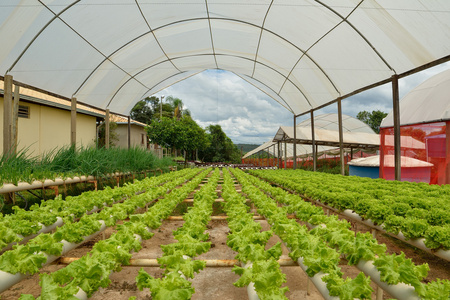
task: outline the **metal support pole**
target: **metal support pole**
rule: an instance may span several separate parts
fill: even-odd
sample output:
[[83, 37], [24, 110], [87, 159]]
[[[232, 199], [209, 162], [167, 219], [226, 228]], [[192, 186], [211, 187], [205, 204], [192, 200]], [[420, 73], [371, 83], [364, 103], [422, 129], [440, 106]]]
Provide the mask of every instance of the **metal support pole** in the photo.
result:
[[19, 86], [15, 85], [13, 101], [12, 122], [12, 126], [11, 139], [12, 151], [14, 154], [17, 153], [18, 139], [18, 115], [19, 103], [20, 99]]
[[5, 75], [4, 80], [4, 86], [3, 119], [3, 154], [11, 154], [12, 146], [11, 131], [12, 133], [12, 102], [13, 94], [12, 96], [13, 78], [11, 75]]
[[164, 97], [162, 94], [160, 101], [160, 120], [162, 120], [162, 104]]
[[400, 120], [399, 97], [398, 75], [393, 75], [392, 78], [393, 105], [393, 109], [394, 131], [394, 148], [395, 170], [395, 180], [401, 180], [401, 153], [400, 130]]
[[105, 148], [108, 149], [109, 149], [110, 131], [110, 122], [109, 109], [106, 109], [105, 118]]
[[287, 144], [285, 139], [284, 144], [284, 169], [286, 169], [287, 161]]
[[128, 139], [128, 149], [132, 148], [131, 147], [131, 118], [132, 117], [128, 116], [128, 133], [127, 131], [128, 137], [127, 135]]
[[341, 98], [338, 98], [337, 105], [338, 103], [338, 115], [339, 135], [339, 139], [340, 157], [341, 171], [341, 175], [345, 175], [345, 163], [344, 159], [343, 142], [343, 132], [342, 115], [342, 111]]
[[313, 163], [313, 171], [315, 172], [317, 168], [317, 154], [315, 140], [314, 120], [314, 113], [312, 109], [310, 113], [311, 117], [311, 133], [312, 145]]
[[280, 148], [281, 144], [279, 140], [277, 143], [278, 149], [277, 147], [278, 153], [278, 168], [281, 169], [281, 160], [282, 156], [280, 155], [282, 155], [281, 150], [281, 146]]
[[294, 129], [294, 133], [293, 150], [293, 168], [295, 171], [296, 167], [297, 154], [296, 151], [296, 116], [294, 115], [293, 121]]
[[77, 99], [73, 97], [71, 100], [71, 138], [70, 140], [71, 146], [76, 146], [76, 118], [77, 110], [76, 112], [77, 106]]

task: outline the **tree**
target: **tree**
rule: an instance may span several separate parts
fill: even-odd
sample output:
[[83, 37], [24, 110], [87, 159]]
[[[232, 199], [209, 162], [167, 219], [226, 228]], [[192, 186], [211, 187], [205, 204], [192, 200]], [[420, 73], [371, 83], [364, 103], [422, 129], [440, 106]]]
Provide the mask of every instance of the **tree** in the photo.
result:
[[379, 110], [375, 110], [371, 113], [367, 111], [362, 111], [358, 113], [356, 117], [363, 122], [370, 126], [374, 132], [379, 133], [380, 131], [380, 125], [382, 121], [387, 115], [388, 114]]
[[150, 97], [147, 97], [137, 103], [136, 104], [132, 109], [130, 113], [131, 118], [135, 120], [146, 124], [150, 124], [152, 119], [157, 111], [157, 108], [159, 108], [159, 105], [160, 99], [154, 96]]
[[157, 119], [153, 119], [151, 123], [147, 128], [148, 135], [151, 140], [165, 147], [179, 149], [186, 151], [192, 151], [206, 147], [207, 139], [204, 130], [189, 116], [185, 116], [180, 119], [172, 118], [167, 118], [163, 116], [162, 120]]
[[203, 161], [214, 162], [227, 162], [240, 163], [240, 152], [237, 147], [231, 140], [223, 131], [220, 125], [211, 125], [206, 128], [207, 132], [208, 142], [208, 146], [200, 152]]

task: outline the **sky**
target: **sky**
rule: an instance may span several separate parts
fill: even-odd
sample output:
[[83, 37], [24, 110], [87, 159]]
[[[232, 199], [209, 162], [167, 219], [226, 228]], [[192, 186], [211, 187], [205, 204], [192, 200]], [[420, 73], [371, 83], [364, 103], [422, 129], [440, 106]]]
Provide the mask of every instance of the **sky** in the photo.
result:
[[[279, 127], [293, 125], [293, 115], [281, 105], [261, 91], [234, 74], [223, 70], [207, 70], [171, 86], [159, 92], [154, 96], [171, 96], [179, 98], [183, 101], [185, 108], [189, 109], [194, 120], [204, 128], [211, 124], [219, 124], [227, 135], [234, 143], [261, 144], [272, 139]], [[342, 113], [356, 118], [358, 111], [368, 111], [379, 110], [388, 113], [392, 110], [392, 95], [391, 84], [386, 84], [342, 100]], [[421, 83], [432, 76], [450, 68], [450, 61], [399, 80], [399, 87], [400, 99]], [[327, 113], [337, 113], [337, 105], [333, 104], [313, 113], [316, 115]], [[297, 118], [297, 123], [309, 118], [309, 114]]]

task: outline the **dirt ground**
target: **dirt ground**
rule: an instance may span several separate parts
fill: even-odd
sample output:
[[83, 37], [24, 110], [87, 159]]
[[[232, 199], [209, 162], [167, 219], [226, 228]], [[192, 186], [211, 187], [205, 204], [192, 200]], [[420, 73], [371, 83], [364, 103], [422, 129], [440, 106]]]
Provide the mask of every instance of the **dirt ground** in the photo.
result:
[[[191, 299], [197, 300], [202, 299], [248, 299], [246, 288], [237, 288], [232, 285], [239, 278], [231, 271], [231, 267], [206, 267], [191, 280], [196, 292]], [[151, 299], [151, 295], [148, 289], [140, 292], [137, 288], [135, 280], [140, 267], [124, 266], [120, 272], [113, 273], [110, 278], [112, 282], [109, 287], [96, 292], [91, 298], [95, 300], [127, 299], [135, 295], [138, 299]], [[430, 267], [427, 281], [433, 280], [437, 278], [450, 279], [450, 263], [383, 234], [378, 234], [377, 239], [382, 243], [386, 243], [389, 253], [398, 253], [402, 251], [417, 264], [428, 263]], [[226, 244], [227, 235], [229, 231], [226, 220], [212, 220], [208, 225], [208, 231], [212, 245], [210, 251], [197, 257], [197, 259], [217, 260], [224, 259], [233, 259], [237, 253], [230, 249]], [[154, 231], [156, 235], [142, 243], [143, 247], [139, 252], [133, 254], [132, 259], [157, 258], [163, 254], [160, 245], [175, 242], [172, 235], [172, 231], [182, 226], [183, 221], [164, 221], [160, 229]], [[307, 277], [299, 266], [287, 266], [281, 268], [287, 279], [285, 286], [290, 287], [286, 295], [290, 299], [323, 299], [313, 284], [309, 283], [310, 293], [307, 295]], [[40, 293], [39, 276], [37, 274], [22, 281], [0, 295], [3, 300], [16, 299], [23, 293], [33, 294], [36, 298]], [[110, 236], [113, 232], [114, 228], [108, 228], [104, 233], [99, 235], [93, 240], [67, 253], [65, 257], [81, 257], [89, 251], [96, 241]], [[346, 276], [355, 277], [360, 271], [355, 267], [347, 266], [345, 261], [342, 261], [341, 267]], [[42, 269], [41, 272], [51, 273], [65, 266], [57, 261]], [[144, 270], [154, 277], [161, 277], [163, 273], [162, 269], [155, 267], [144, 267]], [[367, 227], [361, 224], [352, 223], [355, 231], [371, 231]], [[266, 247], [270, 247], [280, 240], [277, 236], [272, 236]], [[259, 221], [265, 231], [269, 228], [267, 222], [263, 220]], [[289, 258], [287, 249], [283, 245], [283, 254], [281, 258]], [[383, 299], [392, 298], [384, 292]], [[183, 209], [176, 209], [177, 214], [183, 213]], [[375, 283], [371, 287], [376, 290]]]

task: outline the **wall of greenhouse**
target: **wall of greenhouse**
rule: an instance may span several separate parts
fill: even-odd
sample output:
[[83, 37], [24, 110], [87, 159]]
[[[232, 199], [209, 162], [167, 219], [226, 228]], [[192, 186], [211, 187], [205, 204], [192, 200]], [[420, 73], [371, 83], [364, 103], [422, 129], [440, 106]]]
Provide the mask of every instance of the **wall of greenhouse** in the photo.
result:
[[[425, 182], [432, 184], [450, 184], [450, 121], [445, 122], [440, 122], [410, 125], [401, 126], [400, 130], [401, 134], [401, 181]], [[393, 138], [394, 131], [393, 127], [381, 128], [380, 134], [381, 138], [380, 151], [380, 177], [385, 179], [394, 180], [394, 162], [393, 157], [394, 153]]]

